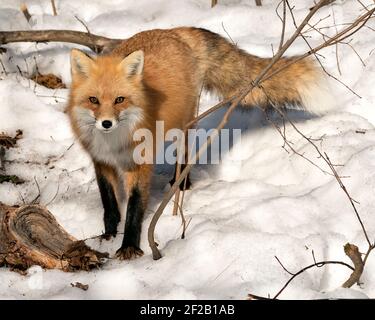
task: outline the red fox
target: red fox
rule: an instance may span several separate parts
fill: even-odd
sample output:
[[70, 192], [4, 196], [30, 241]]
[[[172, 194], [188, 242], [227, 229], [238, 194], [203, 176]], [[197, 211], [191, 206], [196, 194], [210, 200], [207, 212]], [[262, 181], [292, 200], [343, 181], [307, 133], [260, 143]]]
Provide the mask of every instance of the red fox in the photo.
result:
[[[194, 117], [201, 88], [217, 93], [221, 98], [228, 98], [248, 87], [252, 81], [270, 61], [247, 53], [217, 34], [204, 29], [189, 27], [183, 27], [167, 30], [153, 30], [141, 32], [124, 41], [109, 54], [92, 58], [80, 50], [72, 49], [71, 56], [72, 83], [67, 111], [74, 131], [82, 145], [92, 158], [104, 209], [105, 239], [116, 236], [120, 215], [118, 201], [123, 178], [125, 178], [125, 191], [128, 199], [123, 242], [115, 255], [121, 259], [130, 259], [144, 254], [140, 247], [140, 239], [142, 220], [148, 201], [150, 180], [153, 167], [149, 164], [138, 165], [133, 162], [132, 152], [136, 145], [131, 135], [139, 128], [146, 128], [154, 132], [156, 121], [163, 120], [166, 131], [173, 128], [183, 129]], [[304, 59], [293, 64], [263, 83], [262, 88], [255, 88], [242, 102], [242, 106], [255, 106], [266, 107], [271, 104], [277, 107], [282, 107], [293, 104], [314, 113], [322, 113], [328, 106], [328, 90], [323, 81], [323, 74], [311, 59]], [[271, 71], [279, 68], [296, 58], [283, 58], [276, 63]]]

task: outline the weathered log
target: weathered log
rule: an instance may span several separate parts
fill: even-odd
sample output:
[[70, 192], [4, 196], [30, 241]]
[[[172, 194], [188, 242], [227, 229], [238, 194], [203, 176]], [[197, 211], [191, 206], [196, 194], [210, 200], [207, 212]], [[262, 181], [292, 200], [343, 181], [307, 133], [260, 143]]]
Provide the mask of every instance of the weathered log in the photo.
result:
[[52, 214], [44, 207], [40, 205], [27, 205], [19, 207], [13, 207], [0, 203], [0, 266], [8, 266], [16, 270], [25, 270], [33, 265], [38, 265], [44, 268], [51, 269], [60, 269], [64, 271], [91, 270], [102, 265], [104, 258], [108, 257], [108, 253], [101, 253], [91, 249], [82, 241], [77, 240], [66, 232], [58, 223]]

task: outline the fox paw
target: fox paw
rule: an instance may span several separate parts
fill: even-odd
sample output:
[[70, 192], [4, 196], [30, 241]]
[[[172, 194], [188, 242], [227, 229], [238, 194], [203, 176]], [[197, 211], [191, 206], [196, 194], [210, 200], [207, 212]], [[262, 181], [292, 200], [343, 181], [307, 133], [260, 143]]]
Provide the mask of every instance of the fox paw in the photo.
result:
[[139, 248], [132, 246], [128, 246], [130, 247], [122, 247], [116, 251], [116, 257], [120, 260], [128, 260], [135, 259], [135, 258], [143, 256], [144, 252]]

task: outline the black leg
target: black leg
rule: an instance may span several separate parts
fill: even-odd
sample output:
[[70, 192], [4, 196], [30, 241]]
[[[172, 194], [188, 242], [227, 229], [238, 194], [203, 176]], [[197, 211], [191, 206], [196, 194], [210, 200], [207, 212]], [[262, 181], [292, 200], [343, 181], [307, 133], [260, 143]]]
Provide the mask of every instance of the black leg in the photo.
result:
[[117, 256], [121, 259], [129, 259], [133, 258], [137, 256], [142, 256], [143, 252], [140, 248], [140, 241], [141, 229], [144, 212], [144, 207], [141, 193], [137, 187], [133, 188], [129, 197], [127, 208], [125, 227], [123, 242], [120, 249], [117, 252]]
[[[184, 180], [181, 182], [179, 187], [182, 192], [184, 189], [184, 185], [186, 190], [190, 190], [191, 186], [190, 176], [190, 172], [186, 177], [186, 184]], [[177, 167], [177, 162], [176, 164], [173, 178], [169, 182], [171, 186], [175, 183], [176, 179]], [[181, 173], [184, 169], [186, 165], [185, 164], [181, 164]]]
[[115, 237], [117, 233], [117, 226], [121, 219], [121, 215], [119, 211], [117, 202], [115, 194], [113, 188], [111, 184], [104, 175], [97, 171], [97, 180], [104, 209], [104, 217], [105, 233], [102, 238], [109, 239], [113, 236]]

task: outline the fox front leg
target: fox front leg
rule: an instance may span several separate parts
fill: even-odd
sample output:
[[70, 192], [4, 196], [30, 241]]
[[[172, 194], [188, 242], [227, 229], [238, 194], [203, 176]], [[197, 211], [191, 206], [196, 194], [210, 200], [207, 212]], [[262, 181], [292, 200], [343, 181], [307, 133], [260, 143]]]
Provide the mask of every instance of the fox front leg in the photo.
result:
[[148, 165], [142, 165], [134, 171], [126, 173], [126, 177], [128, 200], [125, 225], [124, 236], [121, 247], [117, 250], [116, 255], [120, 260], [131, 259], [143, 255], [143, 252], [140, 247], [141, 230], [144, 213], [146, 209], [149, 195], [150, 181], [152, 173], [152, 166]]
[[97, 181], [101, 197], [104, 210], [104, 219], [105, 233], [101, 236], [108, 241], [112, 236], [115, 237], [117, 233], [117, 228], [119, 221], [120, 223], [121, 215], [118, 206], [118, 202], [115, 193], [117, 187], [118, 181], [117, 174], [114, 168], [102, 164], [96, 163], [94, 164], [96, 175]]

